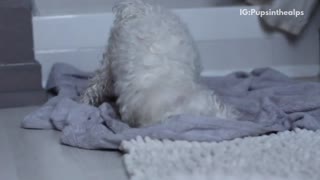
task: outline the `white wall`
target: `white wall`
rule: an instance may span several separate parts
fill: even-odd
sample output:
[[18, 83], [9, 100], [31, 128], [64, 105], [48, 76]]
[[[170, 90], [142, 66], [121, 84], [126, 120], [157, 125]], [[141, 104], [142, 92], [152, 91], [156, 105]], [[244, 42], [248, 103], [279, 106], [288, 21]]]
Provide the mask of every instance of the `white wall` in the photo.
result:
[[[36, 15], [41, 16], [65, 15], [84, 14], [100, 13], [111, 12], [113, 6], [118, 0], [34, 0], [36, 7]], [[159, 4], [169, 8], [191, 8], [206, 7], [221, 6], [233, 4], [240, 4], [241, 0], [152, 0]]]
[[[219, 75], [228, 73], [235, 70], [250, 70], [257, 67], [264, 67], [268, 66], [278, 69], [291, 76], [315, 76], [319, 71], [319, 41], [318, 32], [320, 20], [319, 14], [314, 18], [311, 24], [300, 38], [294, 42], [290, 42], [286, 37], [279, 33], [267, 33], [262, 27], [258, 17], [254, 16], [239, 16], [239, 7], [221, 7], [219, 8], [206, 8], [178, 9], [174, 10], [188, 25], [192, 34], [195, 39], [201, 54], [203, 64], [205, 68], [204, 75]], [[107, 41], [108, 32], [113, 20], [113, 13], [98, 13], [96, 14], [66, 15], [58, 16], [42, 16], [34, 17], [34, 33], [36, 58], [42, 64], [43, 70], [43, 78], [44, 82], [53, 63], [58, 62], [66, 62], [84, 70], [91, 71], [97, 68]]]

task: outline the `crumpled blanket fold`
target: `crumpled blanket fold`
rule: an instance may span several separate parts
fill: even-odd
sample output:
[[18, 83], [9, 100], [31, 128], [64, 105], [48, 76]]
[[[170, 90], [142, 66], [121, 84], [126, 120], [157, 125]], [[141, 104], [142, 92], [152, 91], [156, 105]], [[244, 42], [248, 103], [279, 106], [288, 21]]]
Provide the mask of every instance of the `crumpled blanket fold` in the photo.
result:
[[85, 73], [67, 64], [59, 63], [53, 66], [47, 86], [48, 91], [56, 94], [37, 110], [31, 113], [24, 118], [21, 124], [23, 128], [32, 129], [53, 129], [61, 131], [61, 143], [71, 146], [88, 149], [104, 149], [121, 150], [119, 147], [121, 141], [133, 139], [138, 136], [149, 137], [156, 139], [163, 139], [197, 141], [221, 141], [250, 136], [255, 136], [289, 130], [296, 128], [302, 128], [312, 130], [316, 130], [320, 128], [320, 83], [314, 82], [306, 82], [294, 80], [275, 70], [267, 68], [256, 69], [249, 73], [243, 72], [235, 72], [225, 76], [219, 77], [203, 78], [203, 82], [218, 93], [224, 101], [234, 106], [239, 112], [239, 120], [225, 120], [212, 117], [205, 117], [185, 115], [173, 116], [166, 122], [152, 125], [141, 128], [132, 128], [120, 121], [118, 116], [110, 103], [106, 102], [98, 107], [77, 103], [80, 93], [88, 86], [88, 80], [92, 75], [92, 73]]

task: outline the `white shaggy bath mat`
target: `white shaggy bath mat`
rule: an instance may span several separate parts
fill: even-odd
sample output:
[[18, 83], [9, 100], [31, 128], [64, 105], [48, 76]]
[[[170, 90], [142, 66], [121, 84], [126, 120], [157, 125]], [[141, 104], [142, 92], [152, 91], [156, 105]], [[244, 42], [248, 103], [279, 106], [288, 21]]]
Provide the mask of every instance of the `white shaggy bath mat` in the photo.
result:
[[144, 139], [140, 138], [122, 143], [122, 148], [127, 153], [124, 157], [125, 165], [130, 176], [131, 180], [320, 180], [320, 131], [316, 132], [304, 130], [295, 130], [295, 131], [269, 135], [270, 136], [252, 137], [217, 143], [207, 143], [176, 141], [165, 141], [153, 140], [149, 138]]

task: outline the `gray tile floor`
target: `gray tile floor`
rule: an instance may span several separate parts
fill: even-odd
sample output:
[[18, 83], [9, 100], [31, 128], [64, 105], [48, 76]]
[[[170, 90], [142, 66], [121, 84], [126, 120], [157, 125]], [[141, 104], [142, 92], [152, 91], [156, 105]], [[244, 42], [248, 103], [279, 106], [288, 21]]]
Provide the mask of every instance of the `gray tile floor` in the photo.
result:
[[20, 122], [23, 117], [30, 112], [36, 109], [36, 107], [27, 107], [23, 108], [0, 109], [0, 180], [127, 180], [128, 178], [125, 171], [120, 153], [117, 152], [84, 150], [70, 147], [59, 144], [59, 133], [51, 130], [26, 130], [20, 128]]

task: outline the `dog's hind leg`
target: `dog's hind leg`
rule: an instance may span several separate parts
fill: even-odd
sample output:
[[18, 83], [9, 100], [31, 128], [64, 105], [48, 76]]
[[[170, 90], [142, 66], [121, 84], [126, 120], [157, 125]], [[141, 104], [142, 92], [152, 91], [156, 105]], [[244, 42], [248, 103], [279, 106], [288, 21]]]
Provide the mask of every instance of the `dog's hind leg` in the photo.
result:
[[115, 98], [113, 85], [113, 81], [110, 64], [106, 59], [102, 62], [106, 63], [101, 67], [103, 68], [98, 69], [94, 77], [90, 80], [88, 88], [87, 88], [81, 96], [80, 101], [80, 102], [91, 105], [98, 106], [104, 102], [109, 101]]

